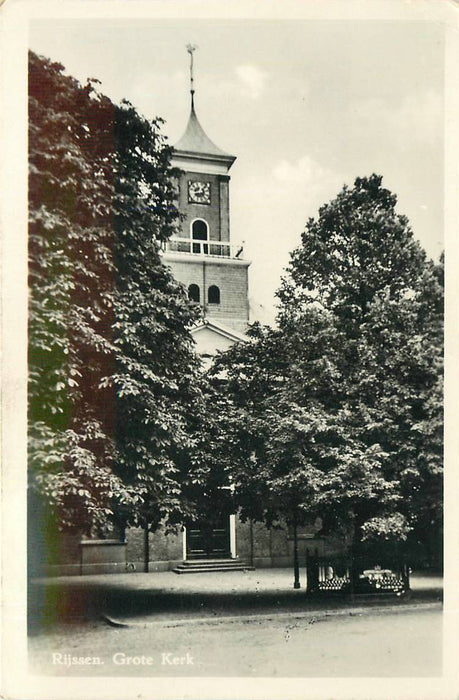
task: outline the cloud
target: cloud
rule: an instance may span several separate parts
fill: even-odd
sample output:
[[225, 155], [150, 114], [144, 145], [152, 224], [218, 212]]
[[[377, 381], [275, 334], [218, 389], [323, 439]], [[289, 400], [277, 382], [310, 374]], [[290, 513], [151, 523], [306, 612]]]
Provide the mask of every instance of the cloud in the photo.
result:
[[292, 162], [285, 159], [279, 162], [273, 169], [273, 176], [275, 180], [287, 183], [298, 183], [302, 182], [308, 185], [315, 183], [328, 171], [308, 156], [302, 156], [296, 162]]
[[342, 186], [342, 175], [323, 165], [308, 155], [304, 155], [295, 160], [282, 159], [274, 166], [269, 180], [273, 198], [283, 201], [285, 207], [288, 202], [290, 211], [298, 216], [315, 215], [317, 209], [327, 198], [335, 195]]
[[237, 66], [235, 70], [238, 78], [244, 90], [245, 94], [253, 99], [257, 99], [263, 92], [266, 81], [266, 73], [254, 65], [247, 64]]
[[373, 98], [356, 104], [354, 108], [356, 116], [366, 129], [376, 130], [380, 133], [390, 132], [399, 143], [419, 145], [436, 146], [442, 134], [442, 120], [443, 104], [441, 94], [433, 90], [427, 90], [422, 92], [407, 94], [397, 106], [393, 107], [380, 98]]
[[299, 241], [299, 236], [307, 219], [311, 216], [315, 216], [319, 207], [335, 195], [343, 187], [342, 174], [328, 168], [308, 155], [303, 155], [295, 160], [283, 159], [274, 164], [270, 172], [264, 170], [262, 164], [256, 165], [249, 177], [232, 182], [233, 202], [233, 213], [235, 229], [246, 230], [249, 221], [252, 241], [263, 242], [264, 252], [271, 251], [275, 257], [279, 250], [279, 232], [282, 231], [282, 247], [286, 247], [286, 255]]

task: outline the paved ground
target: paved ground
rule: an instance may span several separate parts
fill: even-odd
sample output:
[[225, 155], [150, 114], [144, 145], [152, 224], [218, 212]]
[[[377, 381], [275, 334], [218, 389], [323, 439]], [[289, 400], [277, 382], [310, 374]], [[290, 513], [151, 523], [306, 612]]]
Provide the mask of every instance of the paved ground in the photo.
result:
[[311, 600], [305, 593], [305, 575], [301, 579], [302, 589], [293, 590], [293, 574], [291, 569], [260, 569], [254, 571], [177, 575], [171, 572], [143, 574], [139, 573], [98, 576], [64, 577], [34, 581], [30, 588], [30, 632], [34, 633], [55, 622], [97, 618], [106, 613], [119, 620], [129, 622], [171, 621], [180, 619], [213, 618], [225, 616], [316, 611], [322, 609], [329, 611], [384, 605], [396, 606], [439, 602], [442, 596], [442, 578], [434, 576], [413, 575], [411, 581], [412, 593], [410, 599], [389, 597], [385, 600], [351, 600], [338, 598], [325, 601]]
[[[442, 616], [440, 610], [403, 608], [396, 613], [390, 612], [324, 617], [273, 616], [269, 619], [243, 618], [230, 622], [221, 619], [196, 625], [193, 621], [186, 625], [113, 628], [100, 622], [54, 627], [51, 633], [30, 638], [29, 654], [32, 670], [41, 674], [63, 676], [163, 676], [216, 677], [221, 676], [286, 677], [429, 677], [441, 675], [441, 648]], [[91, 659], [91, 663], [69, 665], [73, 657]]]

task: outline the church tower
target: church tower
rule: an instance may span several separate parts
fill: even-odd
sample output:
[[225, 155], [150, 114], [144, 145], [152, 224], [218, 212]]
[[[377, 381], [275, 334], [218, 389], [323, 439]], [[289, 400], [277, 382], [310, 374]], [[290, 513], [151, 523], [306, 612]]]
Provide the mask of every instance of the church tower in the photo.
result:
[[217, 147], [205, 133], [196, 114], [194, 100], [193, 63], [193, 47], [189, 46], [190, 59], [191, 99], [191, 111], [185, 132], [174, 148], [172, 165], [182, 171], [178, 181], [178, 207], [183, 216], [180, 234], [171, 238], [167, 243], [163, 257], [164, 263], [170, 266], [175, 277], [187, 287], [190, 298], [201, 304], [203, 320], [193, 331], [197, 345], [197, 351], [205, 355], [212, 355], [217, 349], [224, 350], [237, 340], [242, 340], [249, 320], [248, 289], [248, 268], [250, 263], [242, 258], [242, 248], [233, 247], [230, 232], [229, 199], [230, 169], [236, 158]]

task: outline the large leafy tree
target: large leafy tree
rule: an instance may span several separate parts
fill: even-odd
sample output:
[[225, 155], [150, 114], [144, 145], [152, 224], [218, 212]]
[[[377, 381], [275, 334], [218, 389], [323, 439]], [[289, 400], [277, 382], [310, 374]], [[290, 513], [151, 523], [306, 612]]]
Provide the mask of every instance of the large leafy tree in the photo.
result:
[[[297, 422], [289, 407], [285, 405], [285, 386], [288, 381], [292, 362], [291, 348], [285, 343], [285, 339], [279, 331], [255, 323], [249, 329], [247, 342], [234, 345], [225, 353], [217, 357], [210, 374], [213, 381], [219, 381], [219, 389], [227, 398], [227, 408], [222, 421], [222, 433], [224, 437], [220, 444], [219, 460], [228, 462], [227, 472], [233, 489], [233, 499], [240, 512], [240, 518], [264, 522], [269, 527], [275, 527], [281, 520], [293, 528], [295, 544], [295, 587], [299, 587], [299, 572], [296, 542], [297, 527], [310, 518], [310, 512], [305, 512], [304, 505], [309, 499], [311, 484], [306, 484], [302, 476], [305, 456], [296, 449]], [[280, 458], [276, 465], [276, 453]], [[284, 429], [291, 432], [288, 437]]]
[[223, 395], [227, 408], [221, 415], [220, 433], [222, 437], [217, 446], [218, 462], [225, 464], [229, 483], [233, 484], [235, 502], [239, 508], [242, 519], [251, 519], [266, 522], [269, 527], [279, 518], [279, 504], [273, 497], [267, 481], [265, 466], [266, 442], [271, 430], [269, 411], [269, 404], [278, 394], [287, 374], [289, 362], [280, 334], [272, 328], [255, 323], [247, 330], [247, 342], [234, 344], [228, 351], [217, 356], [209, 372], [209, 378], [215, 392]]
[[94, 79], [82, 85], [64, 73], [62, 66], [31, 54], [29, 68], [30, 174], [29, 185], [30, 223], [29, 254], [30, 294], [29, 359], [30, 377], [29, 436], [30, 491], [62, 530], [98, 531], [111, 521], [156, 527], [164, 518], [174, 524], [183, 517], [182, 489], [190, 477], [191, 423], [202, 402], [198, 366], [189, 329], [199, 312], [159, 258], [161, 245], [173, 232], [179, 217], [175, 204], [174, 172], [170, 166], [171, 150], [160, 133], [160, 119], [152, 122], [142, 118], [128, 102], [117, 105], [98, 91]]
[[[442, 265], [427, 260], [404, 217], [396, 212], [396, 197], [382, 186], [381, 177], [358, 178], [353, 188], [344, 188], [334, 200], [320, 209], [317, 219], [308, 221], [300, 246], [295, 250], [278, 294], [280, 301], [277, 329], [254, 329], [250, 343], [232, 348], [216, 365], [218, 372], [226, 371], [226, 391], [230, 393], [235, 417], [230, 432], [234, 458], [235, 498], [244, 513], [270, 524], [279, 516], [294, 526], [313, 516], [321, 516], [324, 534], [340, 533], [357, 558], [367, 546], [396, 546], [411, 540], [428, 546], [434, 532], [440, 532], [442, 480]], [[431, 542], [430, 558], [439, 547]]]
[[[442, 542], [443, 408], [443, 264], [441, 259], [440, 264], [426, 263], [415, 285], [399, 300], [391, 301], [382, 296], [375, 300], [366, 326], [361, 355], [362, 369], [360, 388], [361, 399], [366, 407], [369, 420], [361, 432], [366, 443], [378, 441], [385, 453], [384, 467], [388, 478], [397, 482], [400, 501], [398, 509], [405, 519], [408, 531], [407, 538], [412, 552], [434, 565], [441, 565]], [[379, 518], [365, 525], [365, 535], [371, 541], [380, 529], [387, 539], [394, 521], [392, 515], [390, 521]]]
[[[396, 212], [396, 196], [382, 186], [382, 178], [375, 175], [368, 178], [357, 178], [353, 188], [344, 188], [333, 201], [321, 208], [317, 219], [308, 222], [301, 244], [293, 253], [288, 271], [279, 292], [281, 303], [279, 320], [282, 330], [297, 344], [301, 370], [297, 377], [307, 397], [311, 386], [307, 369], [310, 340], [297, 337], [303, 318], [327, 313], [337, 342], [324, 348], [324, 361], [331, 363], [333, 377], [328, 386], [329, 397], [320, 400], [332, 419], [345, 415], [344, 432], [347, 440], [357, 441], [346, 446], [352, 458], [348, 465], [342, 462], [347, 450], [340, 446], [335, 464], [321, 463], [325, 478], [322, 483], [320, 500], [333, 504], [334, 516], [352, 526], [355, 544], [367, 540], [405, 540], [414, 532], [425, 540], [429, 529], [438, 528], [441, 517], [441, 487], [442, 303], [441, 266], [430, 262], [413, 235], [406, 218]], [[337, 499], [336, 486], [342, 497]]]
[[389, 498], [393, 489], [385, 480], [381, 470], [382, 448], [377, 445], [366, 445], [359, 438], [357, 417], [344, 402], [337, 399], [337, 392], [343, 392], [343, 369], [339, 363], [343, 339], [332, 324], [331, 315], [315, 308], [307, 309], [301, 319], [297, 318], [291, 333], [287, 333], [285, 328], [274, 329], [252, 326], [248, 343], [234, 346], [214, 364], [214, 372], [225, 373], [226, 380], [222, 387], [229, 396], [232, 410], [226, 413], [227, 454], [231, 454], [231, 472], [235, 489], [234, 496], [242, 517], [262, 521], [271, 527], [280, 522], [287, 523], [293, 532], [295, 587], [299, 587], [298, 554], [296, 550], [296, 533], [299, 526], [309, 523], [319, 516], [323, 522], [323, 533], [348, 536], [347, 520], [352, 507]]

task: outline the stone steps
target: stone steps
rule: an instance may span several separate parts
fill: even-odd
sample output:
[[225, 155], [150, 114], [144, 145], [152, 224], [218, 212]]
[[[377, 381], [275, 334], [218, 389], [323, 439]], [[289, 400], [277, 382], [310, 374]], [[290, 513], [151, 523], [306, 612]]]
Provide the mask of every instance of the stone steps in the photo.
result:
[[186, 560], [173, 569], [173, 572], [179, 574], [185, 574], [209, 572], [242, 571], [247, 570], [254, 570], [254, 567], [249, 566], [246, 562], [238, 559], [208, 559], [204, 560]]

